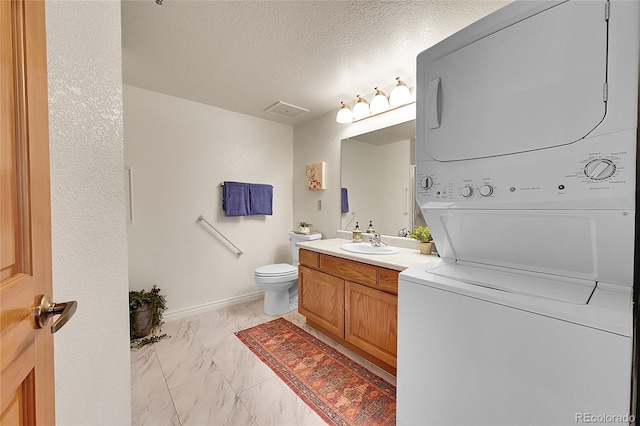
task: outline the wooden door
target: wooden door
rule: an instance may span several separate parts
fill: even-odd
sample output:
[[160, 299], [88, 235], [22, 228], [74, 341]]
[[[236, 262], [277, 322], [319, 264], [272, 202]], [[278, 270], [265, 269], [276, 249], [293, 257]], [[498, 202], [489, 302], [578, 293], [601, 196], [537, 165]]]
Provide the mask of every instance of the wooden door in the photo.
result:
[[303, 266], [299, 266], [298, 291], [299, 302], [298, 307], [299, 312], [307, 318], [307, 322], [315, 325], [331, 333], [340, 338], [344, 338], [344, 280], [332, 276]]
[[395, 368], [397, 364], [396, 360], [397, 352], [397, 314], [398, 310], [397, 296], [355, 283], [347, 281], [345, 285], [345, 339], [365, 351]]
[[0, 425], [54, 425], [53, 338], [49, 327], [37, 328], [34, 319], [34, 305], [39, 294], [51, 294], [51, 253], [47, 85], [44, 0], [0, 0], [0, 147], [1, 196], [0, 206]]

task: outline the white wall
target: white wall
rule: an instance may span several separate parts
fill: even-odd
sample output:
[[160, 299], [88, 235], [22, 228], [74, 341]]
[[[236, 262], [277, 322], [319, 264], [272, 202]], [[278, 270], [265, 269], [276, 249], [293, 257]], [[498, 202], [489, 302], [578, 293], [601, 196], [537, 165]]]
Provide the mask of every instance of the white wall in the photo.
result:
[[122, 128], [122, 99], [120, 1], [79, 2], [48, 0], [46, 4], [49, 92], [52, 212], [53, 284], [55, 301], [78, 300], [78, 308], [74, 318], [55, 335], [56, 420], [58, 425], [121, 425], [130, 423], [130, 370], [128, 332], [128, 296], [124, 186], [123, 177], [124, 152]]
[[[411, 104], [398, 109], [348, 125], [335, 123], [337, 109], [300, 125], [294, 127], [294, 147], [293, 216], [295, 221], [303, 220], [314, 224], [314, 228], [323, 234], [323, 238], [336, 238], [336, 231], [341, 227], [340, 180], [341, 140], [345, 138], [370, 132], [379, 129], [415, 119], [415, 104]], [[326, 161], [326, 189], [321, 191], [306, 191], [304, 183], [305, 164]], [[317, 200], [323, 200], [323, 210], [317, 210]], [[358, 212], [358, 216], [366, 216], [367, 212]]]
[[[169, 309], [164, 317], [173, 318], [217, 307], [260, 294], [254, 282], [253, 272], [256, 267], [270, 263], [291, 262], [288, 233], [293, 227], [292, 200], [293, 131], [292, 127], [125, 85], [124, 93], [125, 155], [127, 165], [133, 167], [134, 223], [127, 226], [129, 246], [129, 276], [131, 289], [149, 288], [156, 283], [166, 295]], [[222, 190], [218, 184], [226, 180], [270, 184], [274, 186], [273, 216], [226, 217], [221, 207]], [[245, 253], [238, 257], [233, 248], [205, 225], [195, 220], [201, 214]]]
[[[312, 223], [315, 230], [321, 232], [324, 238], [336, 238], [336, 231], [340, 225], [340, 154], [341, 140], [344, 136], [345, 126], [335, 123], [335, 113], [328, 113], [294, 128], [293, 189], [293, 217], [296, 222], [303, 221]], [[326, 161], [325, 177], [326, 181], [326, 190], [307, 191], [305, 185], [306, 164]], [[322, 210], [318, 210], [317, 205], [318, 200], [322, 200]]]

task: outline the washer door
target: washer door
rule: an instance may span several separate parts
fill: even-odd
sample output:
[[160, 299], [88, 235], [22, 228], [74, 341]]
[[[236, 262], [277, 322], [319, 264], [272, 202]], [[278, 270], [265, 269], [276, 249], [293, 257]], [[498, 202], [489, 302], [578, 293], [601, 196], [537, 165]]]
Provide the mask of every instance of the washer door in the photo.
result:
[[[607, 73], [607, 22], [605, 18], [605, 1], [574, 2], [570, 1], [552, 7], [490, 33], [480, 21], [476, 27], [469, 27], [418, 56], [417, 142], [432, 157], [440, 162], [487, 157], [547, 148], [573, 143], [585, 137], [602, 121], [606, 113], [604, 91]], [[490, 34], [478, 39], [478, 29]]]

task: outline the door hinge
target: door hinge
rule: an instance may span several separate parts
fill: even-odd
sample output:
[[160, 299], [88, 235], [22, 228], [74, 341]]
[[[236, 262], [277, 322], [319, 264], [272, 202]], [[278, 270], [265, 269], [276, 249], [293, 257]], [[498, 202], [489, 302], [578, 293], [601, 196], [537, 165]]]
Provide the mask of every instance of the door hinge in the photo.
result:
[[605, 101], [605, 103], [608, 99], [608, 83], [604, 83], [603, 88], [603, 101]]
[[610, 1], [608, 0], [605, 3], [605, 21], [608, 21], [610, 16]]

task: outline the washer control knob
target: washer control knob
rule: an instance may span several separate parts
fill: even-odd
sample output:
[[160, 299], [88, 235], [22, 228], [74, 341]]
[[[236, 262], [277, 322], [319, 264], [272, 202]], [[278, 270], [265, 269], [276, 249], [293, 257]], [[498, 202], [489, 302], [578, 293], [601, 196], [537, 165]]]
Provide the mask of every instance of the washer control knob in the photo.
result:
[[460, 192], [462, 196], [467, 198], [473, 195], [473, 189], [472, 187], [467, 185], [468, 186], [464, 186], [460, 191]]
[[479, 192], [481, 196], [486, 197], [492, 195], [493, 191], [493, 187], [490, 185], [484, 185], [479, 188]]
[[433, 185], [433, 179], [429, 176], [422, 178], [420, 184], [422, 188], [426, 189], [430, 189]]
[[601, 159], [603, 158], [590, 161], [585, 167], [584, 171], [586, 176], [591, 179], [598, 180], [603, 180], [608, 178], [612, 176], [616, 170], [616, 166], [614, 162], [608, 159]]

